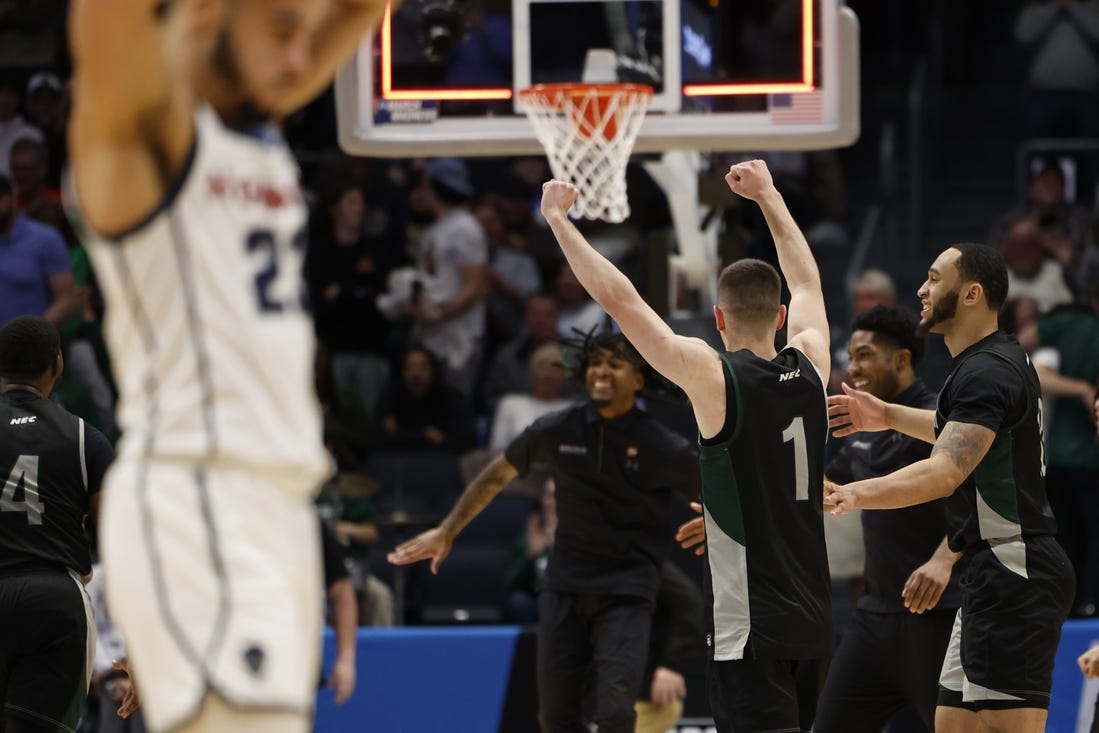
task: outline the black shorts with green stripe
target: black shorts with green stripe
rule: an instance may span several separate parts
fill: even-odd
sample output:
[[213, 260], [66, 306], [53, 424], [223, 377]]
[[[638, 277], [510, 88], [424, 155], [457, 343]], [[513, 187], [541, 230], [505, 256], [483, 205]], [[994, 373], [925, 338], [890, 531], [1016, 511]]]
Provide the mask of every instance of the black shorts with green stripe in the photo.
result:
[[940, 676], [939, 705], [975, 710], [1029, 708], [1048, 709], [1053, 667], [1063, 622], [1067, 617], [1074, 593], [1074, 575], [1067, 557], [1053, 536], [1042, 535], [1000, 543], [967, 553], [961, 579], [963, 598]]

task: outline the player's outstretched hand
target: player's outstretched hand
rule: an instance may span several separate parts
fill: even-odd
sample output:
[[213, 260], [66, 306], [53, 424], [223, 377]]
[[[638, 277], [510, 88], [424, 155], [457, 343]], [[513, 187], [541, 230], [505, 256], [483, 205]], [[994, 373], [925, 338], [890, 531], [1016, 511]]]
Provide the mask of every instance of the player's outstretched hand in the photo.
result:
[[572, 184], [554, 179], [544, 183], [541, 204], [541, 211], [548, 219], [551, 214], [559, 213], [564, 214], [575, 202], [579, 193]]
[[[705, 551], [705, 538], [706, 540], [704, 517], [700, 516], [683, 523], [679, 528], [675, 538], [684, 550], [694, 548], [694, 554], [701, 556]], [[690, 508], [701, 515], [703, 506], [697, 502], [690, 502]]]
[[765, 162], [761, 160], [752, 160], [732, 165], [724, 178], [732, 191], [745, 198], [758, 202], [763, 196], [774, 188], [772, 177]]
[[906, 582], [901, 594], [906, 608], [912, 613], [921, 614], [925, 611], [933, 609], [938, 603], [949, 582], [953, 565], [946, 561], [934, 557], [927, 562], [914, 570]]
[[1077, 660], [1081, 670], [1086, 677], [1090, 679], [1099, 678], [1099, 646], [1095, 646], [1080, 656]]
[[843, 382], [842, 387], [844, 395], [829, 395], [828, 402], [829, 428], [833, 429], [833, 435], [838, 438], [862, 431], [879, 431], [888, 429], [886, 418], [886, 403], [870, 394], [853, 388]]
[[118, 716], [124, 719], [129, 717], [140, 705], [140, 695], [137, 685], [129, 668], [128, 658], [112, 661], [112, 666], [125, 674], [125, 678], [119, 678], [117, 688], [121, 693], [121, 700], [115, 700], [121, 704], [117, 711]]
[[824, 510], [829, 511], [832, 516], [840, 516], [849, 513], [856, 508], [856, 500], [854, 492], [847, 487], [825, 480], [823, 486], [823, 496]]
[[439, 568], [447, 556], [452, 546], [452, 539], [440, 526], [426, 531], [399, 545], [387, 557], [389, 562], [396, 565], [405, 565], [431, 558], [431, 572], [436, 575]]

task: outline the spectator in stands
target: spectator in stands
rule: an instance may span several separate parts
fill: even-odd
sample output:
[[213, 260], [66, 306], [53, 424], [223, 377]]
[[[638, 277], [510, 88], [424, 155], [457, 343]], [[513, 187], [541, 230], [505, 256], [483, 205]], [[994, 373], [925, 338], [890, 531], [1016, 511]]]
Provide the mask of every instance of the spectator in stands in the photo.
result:
[[500, 401], [493, 418], [489, 442], [490, 448], [501, 451], [538, 418], [571, 406], [575, 401], [563, 396], [566, 380], [563, 349], [556, 341], [541, 345], [531, 356], [528, 368], [531, 386], [528, 392], [506, 394]]
[[1050, 256], [1042, 240], [1042, 234], [1038, 224], [1033, 218], [1026, 218], [1016, 222], [1010, 229], [1003, 253], [1008, 272], [1009, 298], [1027, 297], [1033, 299], [1043, 314], [1058, 305], [1069, 303], [1074, 299], [1067, 284], [1063, 266]]
[[306, 267], [314, 309], [318, 337], [330, 352], [332, 376], [338, 389], [352, 394], [368, 413], [373, 415], [389, 377], [390, 322], [380, 312], [376, 303], [377, 296], [385, 291], [388, 274], [402, 263], [403, 251], [386, 241], [367, 237], [364, 230], [366, 206], [362, 190], [348, 179], [331, 185], [324, 195], [307, 258]]
[[568, 264], [564, 262], [558, 272], [555, 282], [555, 288], [558, 304], [558, 334], [564, 338], [574, 338], [579, 335], [590, 334], [606, 330], [609, 319], [602, 307], [596, 303], [580, 283]]
[[576, 373], [584, 376], [590, 397], [586, 404], [548, 415], [531, 426], [475, 478], [440, 525], [398, 546], [388, 557], [397, 565], [430, 559], [432, 572], [437, 572], [457, 535], [516, 475], [525, 474], [536, 460], [553, 465], [558, 526], [539, 601], [538, 674], [540, 717], [544, 731], [581, 731], [585, 723], [582, 705], [587, 670], [594, 671], [595, 722], [602, 733], [633, 733], [636, 715], [633, 705], [640, 691], [662, 561], [669, 550], [672, 537], [670, 501], [672, 490], [697, 498], [700, 480], [694, 446], [636, 407], [637, 393], [644, 387], [647, 365], [620, 334], [605, 334], [584, 339]]
[[1026, 132], [1029, 137], [1092, 137], [1099, 128], [1099, 3], [1094, 0], [1031, 0], [1020, 10], [1015, 27], [1016, 39], [1031, 53], [1028, 74], [1029, 97], [1025, 108]]
[[357, 625], [373, 627], [389, 627], [394, 625], [394, 598], [392, 590], [371, 572], [368, 552], [379, 542], [378, 509], [373, 497], [378, 485], [364, 474], [353, 471], [341, 470], [323, 486], [317, 500], [318, 513], [338, 544], [342, 562], [346, 568], [350, 583], [357, 598], [356, 613]]
[[522, 324], [523, 306], [526, 299], [542, 289], [541, 275], [536, 262], [530, 254], [524, 251], [521, 237], [512, 233], [505, 227], [498, 207], [492, 201], [497, 199], [486, 199], [475, 207], [474, 212], [485, 233], [489, 249], [489, 276], [490, 288], [486, 302], [488, 319], [487, 324], [490, 352], [498, 345], [511, 341], [517, 336]]
[[48, 184], [49, 164], [48, 154], [45, 142], [40, 140], [22, 139], [15, 142], [11, 149], [9, 163], [16, 194], [16, 206], [24, 212], [29, 212], [39, 205], [46, 202], [61, 202], [60, 190]]
[[[878, 305], [891, 307], [897, 304], [896, 288], [893, 279], [888, 273], [879, 269], [871, 268], [863, 271], [859, 276], [851, 293], [851, 313], [852, 319], [863, 314]], [[846, 375], [850, 360], [848, 349], [850, 334], [849, 323], [830, 323], [832, 362], [832, 367], [829, 382], [829, 393], [842, 394], [840, 384]]]
[[68, 118], [67, 94], [65, 87], [57, 75], [48, 71], [41, 71], [32, 76], [27, 85], [25, 104], [27, 121], [39, 129], [43, 133], [50, 163], [50, 167], [47, 179], [50, 185], [56, 186], [60, 185], [62, 167], [67, 157], [67, 139], [66, 130]]
[[1077, 306], [1057, 309], [1020, 331], [1018, 340], [1029, 352], [1040, 346], [1055, 347], [1061, 356], [1058, 371], [1036, 364], [1044, 395], [1054, 395], [1051, 418], [1046, 423], [1048, 431], [1046, 483], [1050, 504], [1058, 523], [1057, 537], [1073, 564], [1077, 579], [1074, 615], [1080, 617], [1096, 617], [1099, 597], [1099, 454], [1093, 410], [1094, 389], [1099, 379], [1099, 285], [1092, 292], [1089, 307]]
[[[11, 178], [10, 160], [11, 147], [18, 141], [24, 139], [43, 140], [42, 132], [19, 115], [22, 88], [14, 75], [0, 71], [0, 176]], [[0, 32], [0, 38], [4, 33]]]
[[1099, 255], [1089, 229], [1091, 224], [1090, 214], [1085, 207], [1069, 202], [1065, 174], [1059, 164], [1053, 163], [1044, 166], [1035, 174], [1028, 186], [1025, 206], [1006, 214], [996, 223], [991, 234], [991, 244], [1006, 251], [1015, 226], [1022, 220], [1030, 220], [1037, 231], [1038, 240], [1046, 255], [1061, 265], [1066, 275], [1066, 281], [1075, 296], [1085, 296], [1090, 278], [1099, 270]]
[[508, 566], [505, 577], [507, 592], [502, 612], [503, 619], [506, 623], [531, 624], [538, 622], [538, 606], [537, 595], [542, 587], [548, 562], [553, 549], [558, 519], [555, 500], [555, 484], [553, 478], [547, 478], [543, 483], [542, 493], [538, 508], [529, 515], [523, 532], [516, 540], [512, 559]]
[[433, 303], [424, 298], [412, 304], [411, 314], [417, 324], [412, 334], [438, 357], [444, 368], [447, 381], [468, 398], [472, 398], [474, 386], [482, 365], [485, 328], [485, 297], [488, 291], [488, 250], [483, 229], [466, 204], [476, 195], [465, 162], [456, 158], [438, 158], [425, 165], [419, 194], [435, 222], [423, 235], [420, 248], [421, 270], [432, 279]]
[[529, 364], [532, 354], [541, 346], [557, 337], [558, 307], [556, 299], [547, 293], [534, 293], [526, 301], [523, 313], [523, 326], [517, 338], [501, 347], [492, 357], [483, 384], [483, 400], [487, 414], [494, 414], [499, 401], [505, 394], [530, 392], [531, 386]]
[[77, 304], [73, 277], [66, 247], [60, 235], [52, 228], [30, 219], [16, 208], [11, 182], [0, 174], [0, 326], [19, 315], [42, 315], [57, 327], [64, 322], [76, 311]]
[[432, 353], [422, 346], [414, 345], [406, 350], [401, 357], [398, 370], [378, 408], [381, 419], [380, 445], [389, 448], [447, 450], [461, 452], [474, 446], [474, 437], [472, 408], [463, 394], [446, 383], [437, 360]]
[[52, 228], [61, 234], [68, 251], [74, 282], [75, 313], [59, 327], [65, 349], [66, 372], [57, 390], [63, 395], [68, 392], [68, 381], [75, 379], [80, 382], [94, 406], [94, 414], [83, 415], [110, 438], [116, 436], [117, 430], [114, 418], [115, 389], [111, 381], [109, 361], [102, 337], [101, 323], [102, 305], [87, 253], [72, 228], [61, 203], [47, 200], [41, 202], [26, 213], [31, 218]]

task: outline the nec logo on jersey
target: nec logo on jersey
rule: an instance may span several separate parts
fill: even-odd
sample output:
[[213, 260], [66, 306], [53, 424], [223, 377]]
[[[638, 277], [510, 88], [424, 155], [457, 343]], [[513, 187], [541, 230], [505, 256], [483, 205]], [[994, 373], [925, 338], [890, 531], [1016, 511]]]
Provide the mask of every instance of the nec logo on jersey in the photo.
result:
[[795, 369], [794, 371], [785, 373], [779, 375], [779, 382], [784, 382], [792, 380], [800, 377], [800, 369]]
[[13, 417], [10, 421], [9, 425], [23, 425], [32, 424], [36, 422], [37, 416], [26, 416], [24, 417]]

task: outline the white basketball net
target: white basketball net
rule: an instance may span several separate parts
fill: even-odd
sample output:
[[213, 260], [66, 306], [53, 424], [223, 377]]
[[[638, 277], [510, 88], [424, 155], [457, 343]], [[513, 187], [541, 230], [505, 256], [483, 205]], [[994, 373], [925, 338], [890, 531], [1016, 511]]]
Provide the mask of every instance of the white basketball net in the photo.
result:
[[519, 91], [520, 108], [528, 115], [538, 138], [544, 147], [554, 176], [576, 186], [580, 195], [570, 213], [574, 216], [619, 223], [629, 216], [625, 174], [626, 166], [653, 92], [651, 87], [634, 84], [544, 84]]

